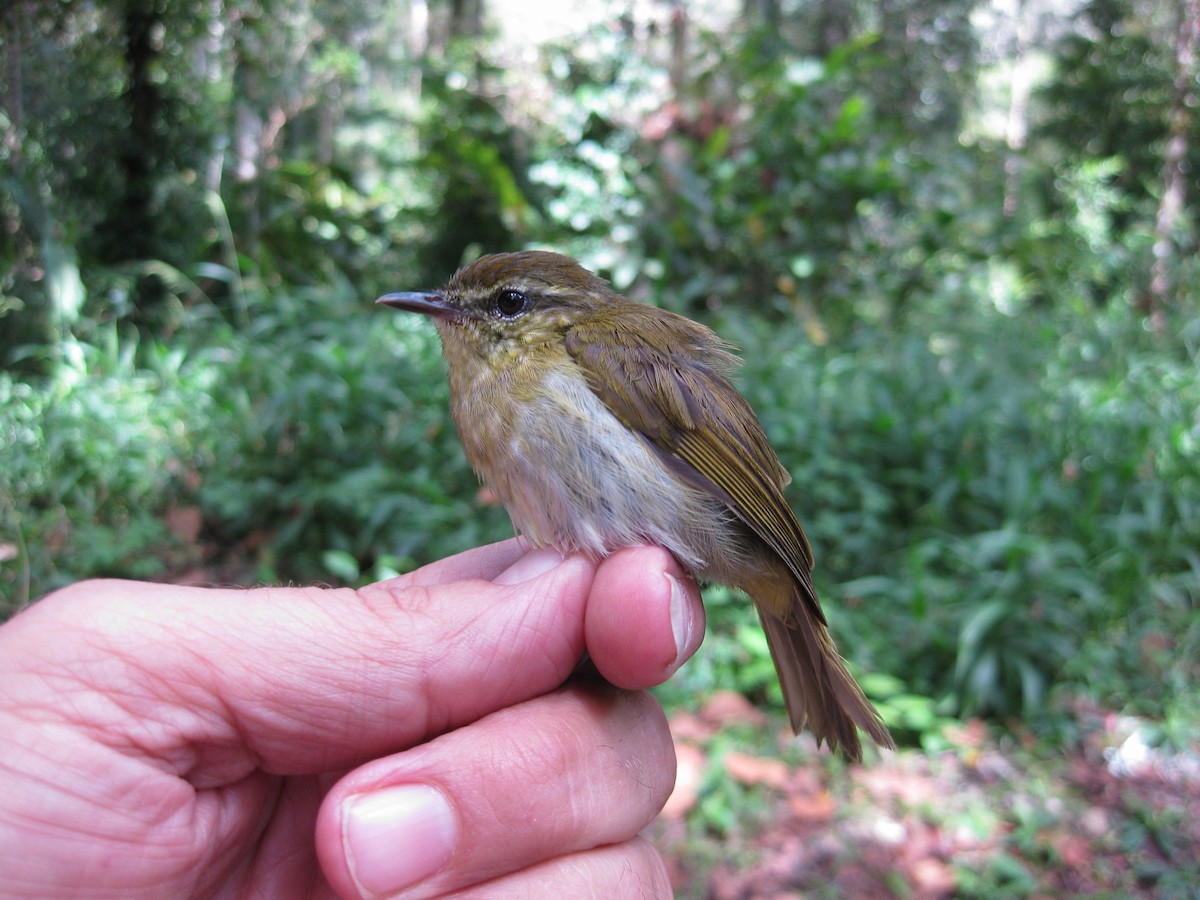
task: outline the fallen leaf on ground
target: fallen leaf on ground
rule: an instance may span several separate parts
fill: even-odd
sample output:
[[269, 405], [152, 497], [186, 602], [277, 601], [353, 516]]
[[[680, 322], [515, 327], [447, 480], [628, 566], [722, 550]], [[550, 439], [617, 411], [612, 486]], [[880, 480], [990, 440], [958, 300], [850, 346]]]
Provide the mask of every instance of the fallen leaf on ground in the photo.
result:
[[746, 785], [764, 784], [777, 789], [783, 789], [788, 781], [788, 766], [780, 759], [753, 756], [730, 750], [723, 758], [724, 770], [735, 780]]
[[816, 824], [828, 821], [833, 817], [836, 809], [836, 799], [828, 790], [820, 790], [813, 794], [794, 794], [789, 797], [788, 804], [791, 814], [797, 819], [808, 824]]
[[921, 900], [935, 900], [953, 895], [956, 885], [955, 871], [951, 866], [936, 858], [927, 857], [911, 863], [907, 868], [907, 874], [911, 883], [915, 889], [915, 897]]
[[697, 804], [698, 792], [708, 760], [704, 753], [698, 747], [685, 743], [675, 743], [675, 749], [677, 764], [677, 771], [675, 785], [661, 812], [661, 816], [670, 819], [680, 819]]
[[199, 536], [203, 525], [203, 520], [200, 508], [196, 506], [172, 507], [165, 512], [165, 519], [168, 530], [186, 544], [195, 543]]
[[677, 743], [681, 741], [690, 741], [701, 744], [706, 742], [716, 734], [718, 729], [697, 715], [689, 712], [680, 711], [673, 713], [669, 720], [669, 726], [672, 736]]
[[723, 690], [714, 693], [702, 707], [701, 716], [719, 726], [726, 727], [733, 725], [749, 725], [762, 728], [767, 722], [767, 718], [763, 712], [758, 709], [743, 695], [735, 691]]

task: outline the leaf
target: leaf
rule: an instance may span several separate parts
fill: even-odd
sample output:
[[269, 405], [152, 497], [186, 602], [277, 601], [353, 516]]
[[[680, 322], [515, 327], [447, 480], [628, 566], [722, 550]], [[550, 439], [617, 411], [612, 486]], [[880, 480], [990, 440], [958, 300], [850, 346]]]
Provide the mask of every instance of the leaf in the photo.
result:
[[1004, 619], [1010, 609], [1004, 599], [995, 599], [982, 604], [966, 621], [960, 630], [958, 655], [961, 662], [972, 659], [977, 655], [984, 644], [984, 639], [996, 625]]
[[321, 555], [322, 564], [332, 575], [340, 581], [347, 584], [355, 582], [360, 576], [360, 568], [356, 559], [350, 554], [342, 550], [331, 549], [324, 551]]

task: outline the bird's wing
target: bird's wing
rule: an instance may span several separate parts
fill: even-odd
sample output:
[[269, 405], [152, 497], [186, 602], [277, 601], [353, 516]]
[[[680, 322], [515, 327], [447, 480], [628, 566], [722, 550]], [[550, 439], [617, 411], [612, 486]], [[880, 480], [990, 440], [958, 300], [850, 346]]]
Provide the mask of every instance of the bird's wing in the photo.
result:
[[617, 328], [610, 321], [587, 321], [571, 326], [566, 335], [567, 351], [584, 373], [591, 388], [622, 423], [648, 440], [666, 464], [695, 486], [719, 498], [784, 561], [797, 580], [817, 619], [825, 621], [811, 584], [812, 555], [810, 545], [782, 492], [789, 479], [747, 402], [725, 377], [738, 361], [712, 331], [692, 321], [655, 308], [631, 303], [623, 306]]

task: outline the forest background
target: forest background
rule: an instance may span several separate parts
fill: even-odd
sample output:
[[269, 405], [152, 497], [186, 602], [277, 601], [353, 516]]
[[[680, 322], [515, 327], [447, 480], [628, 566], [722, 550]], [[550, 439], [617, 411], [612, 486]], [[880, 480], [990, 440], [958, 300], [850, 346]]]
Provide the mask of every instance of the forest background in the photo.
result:
[[508, 534], [508, 521], [469, 472], [448, 418], [443, 365], [432, 327], [372, 307], [384, 291], [433, 287], [478, 253], [543, 245], [574, 255], [629, 295], [705, 320], [746, 354], [739, 380], [794, 478], [790, 497], [813, 542], [833, 632], [905, 749], [853, 771], [782, 735], [778, 687], [748, 603], [711, 589], [706, 647], [663, 691], [681, 749], [680, 794], [660, 825], [681, 896], [842, 895], [872, 888], [902, 896], [1085, 893], [1188, 897], [1200, 879], [1200, 615], [1200, 224], [1200, 2], [1129, 0], [629, 0], [625, 2], [218, 0], [14, 0], [0, 10], [0, 593], [5, 615], [68, 581], [100, 575], [211, 583], [366, 582]]

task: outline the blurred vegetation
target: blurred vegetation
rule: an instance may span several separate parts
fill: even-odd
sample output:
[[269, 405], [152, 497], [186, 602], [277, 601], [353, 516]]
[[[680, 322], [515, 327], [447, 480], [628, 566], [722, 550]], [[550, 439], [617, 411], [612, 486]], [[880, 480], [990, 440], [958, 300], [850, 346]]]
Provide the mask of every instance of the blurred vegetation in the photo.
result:
[[[511, 10], [467, 4], [311, 4], [294, 0], [97, 4], [23, 0], [0, 11], [0, 458], [0, 589], [8, 612], [58, 586], [88, 576], [362, 582], [509, 534], [507, 516], [480, 494], [449, 423], [441, 355], [432, 328], [370, 306], [383, 291], [433, 286], [477, 253], [538, 245], [573, 253], [631, 295], [706, 319], [748, 357], [740, 381], [794, 477], [792, 499], [818, 553], [817, 579], [840, 643], [903, 741], [936, 747], [947, 719], [980, 714], [1056, 734], [1074, 696], [1159, 721], [1166, 741], [1196, 740], [1200, 633], [1200, 274], [1196, 213], [1200, 156], [1194, 63], [1182, 51], [1193, 4], [1090, 0], [1068, 19], [1031, 0], [1012, 19], [1000, 7], [956, 0], [876, 4], [748, 2], [732, 22], [698, 2], [592, 8], [577, 29], [531, 40], [502, 26]], [[725, 686], [779, 704], [768, 654], [747, 603], [713, 589], [707, 647], [662, 694], [673, 702]]]

